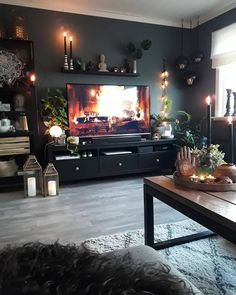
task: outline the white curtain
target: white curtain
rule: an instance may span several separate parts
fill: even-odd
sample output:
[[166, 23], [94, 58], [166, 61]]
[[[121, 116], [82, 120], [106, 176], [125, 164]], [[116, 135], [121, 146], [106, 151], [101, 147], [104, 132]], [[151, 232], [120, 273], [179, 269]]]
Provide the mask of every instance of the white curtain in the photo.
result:
[[216, 68], [236, 62], [236, 23], [233, 23], [233, 24], [216, 31], [212, 33], [212, 46], [211, 50], [212, 68]]

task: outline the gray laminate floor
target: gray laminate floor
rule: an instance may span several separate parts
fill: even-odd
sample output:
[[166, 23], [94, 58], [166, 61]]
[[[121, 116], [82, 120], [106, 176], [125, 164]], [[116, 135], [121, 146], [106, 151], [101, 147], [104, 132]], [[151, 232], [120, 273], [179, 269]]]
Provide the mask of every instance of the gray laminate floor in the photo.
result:
[[[31, 241], [54, 242], [56, 239], [63, 243], [73, 242], [78, 243], [88, 238], [143, 228], [143, 176], [131, 176], [124, 177], [104, 179], [82, 182], [75, 184], [64, 185], [60, 187], [60, 197], [36, 198], [23, 198], [23, 191], [7, 192], [0, 193], [0, 247], [10, 243], [23, 243]], [[181, 220], [186, 217], [157, 200], [155, 202], [155, 223], [164, 223]]]

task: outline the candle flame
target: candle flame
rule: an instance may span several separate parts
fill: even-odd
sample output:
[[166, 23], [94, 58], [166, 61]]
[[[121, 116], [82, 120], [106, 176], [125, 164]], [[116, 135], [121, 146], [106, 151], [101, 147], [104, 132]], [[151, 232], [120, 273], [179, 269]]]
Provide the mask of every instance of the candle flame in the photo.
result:
[[211, 102], [211, 97], [209, 96], [207, 96], [206, 98], [206, 102], [209, 106]]
[[72, 36], [71, 37], [70, 35], [69, 40], [72, 41]]
[[67, 35], [66, 31], [65, 33], [64, 31], [64, 37], [68, 36]]
[[228, 124], [232, 124], [232, 116], [228, 116]]

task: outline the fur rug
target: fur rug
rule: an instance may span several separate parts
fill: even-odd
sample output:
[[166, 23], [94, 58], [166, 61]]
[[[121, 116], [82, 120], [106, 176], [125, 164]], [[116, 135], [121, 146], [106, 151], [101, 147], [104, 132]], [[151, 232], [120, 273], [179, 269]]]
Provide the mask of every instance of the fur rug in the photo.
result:
[[[181, 272], [197, 287], [205, 294], [212, 295], [236, 295], [236, 245], [233, 244], [218, 236], [216, 236], [178, 246], [172, 247], [160, 251], [167, 260], [168, 260]], [[112, 235], [103, 236], [85, 241], [85, 246], [90, 249], [101, 253], [110, 251], [144, 244], [144, 235], [143, 230], [139, 229], [139, 230]], [[155, 241], [169, 239], [200, 231], [204, 228], [191, 220], [186, 220], [180, 222], [155, 226]]]

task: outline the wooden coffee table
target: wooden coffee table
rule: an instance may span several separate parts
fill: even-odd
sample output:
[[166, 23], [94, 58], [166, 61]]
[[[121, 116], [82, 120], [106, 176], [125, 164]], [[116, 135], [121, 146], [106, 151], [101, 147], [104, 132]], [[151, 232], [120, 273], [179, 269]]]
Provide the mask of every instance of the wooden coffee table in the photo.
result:
[[[231, 242], [236, 243], [236, 191], [220, 192], [216, 192], [192, 190], [175, 184], [173, 181], [172, 176], [157, 176], [155, 177], [148, 177], [144, 178], [144, 222], [145, 244], [157, 249], [161, 249], [181, 244], [203, 238], [211, 235], [218, 234]], [[210, 230], [199, 233], [162, 242], [154, 243], [154, 225], [153, 202], [153, 198], [156, 198], [177, 210]]]

